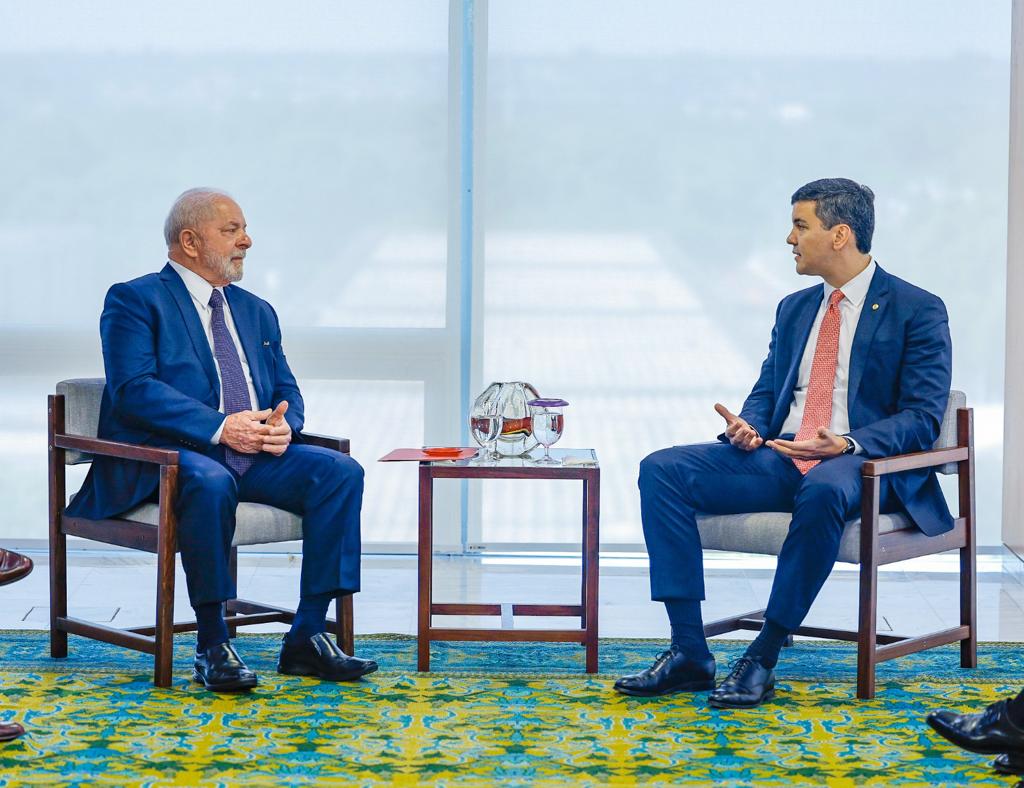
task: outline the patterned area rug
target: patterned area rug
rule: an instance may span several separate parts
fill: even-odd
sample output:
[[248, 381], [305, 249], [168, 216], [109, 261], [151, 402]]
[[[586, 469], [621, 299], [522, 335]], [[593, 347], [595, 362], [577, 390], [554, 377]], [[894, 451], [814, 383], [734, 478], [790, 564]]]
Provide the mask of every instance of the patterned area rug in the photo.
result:
[[[610, 690], [615, 675], [649, 666], [661, 644], [642, 640], [602, 641], [600, 675], [583, 674], [583, 648], [548, 644], [434, 644], [431, 674], [415, 673], [415, 638], [387, 635], [359, 638], [358, 653], [379, 660], [382, 670], [360, 682], [336, 685], [274, 673], [279, 638], [271, 635], [240, 636], [237, 650], [260, 674], [260, 687], [249, 695], [214, 695], [189, 682], [191, 637], [178, 638], [173, 688], [153, 688], [149, 657], [72, 636], [68, 660], [50, 660], [45, 632], [0, 632], [0, 721], [21, 721], [29, 734], [0, 748], [0, 785], [285, 785], [301, 783], [349, 785], [658, 785], [795, 786], [1012, 785], [1014, 780], [993, 775], [985, 758], [960, 752], [932, 733], [922, 719], [933, 708], [976, 709], [1024, 685], [1024, 661], [1019, 644], [983, 644], [978, 670], [960, 670], [956, 648], [944, 648], [886, 663], [879, 670], [879, 697], [870, 703], [854, 699], [855, 654], [850, 645], [805, 641], [784, 652], [777, 699], [756, 710], [721, 712], [706, 707], [706, 693], [652, 700], [625, 698]], [[715, 641], [720, 673], [744, 649], [741, 642]]]

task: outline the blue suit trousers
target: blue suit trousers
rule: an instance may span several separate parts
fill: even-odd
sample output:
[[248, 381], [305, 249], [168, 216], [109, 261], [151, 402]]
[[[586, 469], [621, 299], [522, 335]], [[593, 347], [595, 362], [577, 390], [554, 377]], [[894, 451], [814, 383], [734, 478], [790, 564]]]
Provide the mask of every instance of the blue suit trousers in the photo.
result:
[[179, 448], [178, 542], [192, 607], [235, 598], [237, 589], [228, 569], [237, 503], [246, 501], [267, 504], [302, 516], [303, 556], [300, 583], [300, 594], [355, 593], [360, 587], [360, 517], [364, 471], [350, 456], [318, 446], [292, 444], [280, 458], [263, 452], [241, 478], [222, 462], [223, 451], [219, 446], [210, 455]]
[[[860, 516], [862, 456], [844, 455], [820, 462], [803, 477], [791, 460], [764, 446], [748, 452], [720, 442], [672, 447], [652, 453], [641, 462], [639, 476], [642, 524], [649, 556], [652, 598], [657, 601], [705, 599], [702, 552], [695, 514], [732, 514], [766, 511], [791, 512], [793, 516], [778, 562], [765, 618], [791, 631], [799, 627], [835, 563], [845, 522]], [[881, 511], [893, 511], [899, 506], [887, 480], [882, 480]]]

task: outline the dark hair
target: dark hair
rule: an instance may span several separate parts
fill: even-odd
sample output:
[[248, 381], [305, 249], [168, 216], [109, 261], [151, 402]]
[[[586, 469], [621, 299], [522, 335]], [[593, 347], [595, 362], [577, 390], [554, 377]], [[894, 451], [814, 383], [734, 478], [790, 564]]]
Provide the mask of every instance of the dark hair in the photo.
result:
[[870, 252], [874, 226], [874, 194], [870, 188], [845, 178], [829, 178], [814, 181], [802, 186], [792, 195], [791, 204], [803, 201], [813, 201], [815, 205], [815, 214], [827, 230], [838, 224], [847, 224], [853, 231], [856, 241], [857, 249], [864, 254]]

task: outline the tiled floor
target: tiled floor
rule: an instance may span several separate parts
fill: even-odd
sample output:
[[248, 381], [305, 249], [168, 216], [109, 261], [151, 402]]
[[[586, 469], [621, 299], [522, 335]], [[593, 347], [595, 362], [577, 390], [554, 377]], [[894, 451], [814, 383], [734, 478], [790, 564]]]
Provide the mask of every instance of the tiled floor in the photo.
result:
[[[436, 557], [434, 601], [529, 602], [571, 602], [579, 599], [579, 561], [567, 556], [510, 555], [506, 556]], [[155, 558], [141, 553], [83, 550], [69, 554], [69, 607], [72, 615], [122, 626], [152, 624], [155, 587]], [[908, 635], [959, 625], [956, 553], [886, 566], [880, 573], [879, 627]], [[600, 633], [607, 637], [663, 637], [668, 630], [662, 605], [649, 601], [646, 559], [640, 555], [602, 555], [600, 593]], [[417, 573], [415, 557], [368, 555], [363, 559], [363, 590], [356, 598], [356, 633], [415, 633]], [[1024, 565], [1008, 551], [979, 554], [979, 639], [991, 641], [1024, 641]], [[774, 559], [709, 552], [705, 559], [707, 595], [704, 611], [705, 621], [764, 607], [770, 589]], [[240, 556], [239, 596], [285, 606], [296, 604], [301, 559], [296, 555], [257, 553]], [[37, 569], [26, 580], [0, 589], [0, 629], [45, 629], [48, 625], [48, 579], [45, 553], [34, 552]], [[838, 565], [808, 617], [808, 623], [844, 628], [856, 628], [857, 576], [854, 566]], [[176, 619], [190, 616], [183, 572], [178, 568], [176, 591]], [[499, 626], [499, 619], [437, 618], [437, 623]], [[516, 619], [516, 626], [565, 626], [566, 619]], [[265, 625], [264, 630], [282, 629], [276, 625]]]

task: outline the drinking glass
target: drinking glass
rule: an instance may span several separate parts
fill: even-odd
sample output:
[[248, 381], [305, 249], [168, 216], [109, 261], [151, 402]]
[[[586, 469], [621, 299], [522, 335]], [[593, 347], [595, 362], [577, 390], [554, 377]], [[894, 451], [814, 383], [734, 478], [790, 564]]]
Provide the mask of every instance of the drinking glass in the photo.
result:
[[558, 399], [545, 398], [531, 400], [528, 404], [531, 410], [531, 424], [534, 437], [545, 449], [544, 456], [536, 460], [536, 464], [549, 465], [561, 465], [560, 461], [550, 456], [550, 447], [559, 440], [563, 432], [564, 424], [564, 417], [561, 409], [569, 404], [564, 400]]
[[483, 448], [481, 459], [489, 461], [495, 461], [501, 458], [494, 447], [502, 429], [503, 421], [502, 417], [496, 413], [476, 413], [470, 416], [470, 428], [473, 439]]

